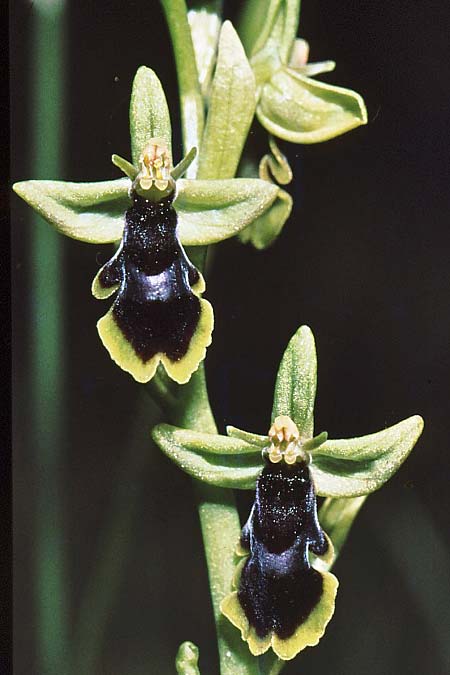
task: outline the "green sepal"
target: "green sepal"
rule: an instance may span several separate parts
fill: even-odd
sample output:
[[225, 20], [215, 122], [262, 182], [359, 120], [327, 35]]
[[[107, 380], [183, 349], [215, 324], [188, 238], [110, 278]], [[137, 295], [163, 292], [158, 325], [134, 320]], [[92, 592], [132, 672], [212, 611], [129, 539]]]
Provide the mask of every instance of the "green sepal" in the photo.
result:
[[238, 31], [249, 59], [254, 54], [263, 48], [272, 32], [282, 0], [247, 0], [242, 13], [238, 27]]
[[256, 113], [259, 121], [271, 134], [287, 141], [306, 144], [321, 142], [333, 138], [367, 122], [367, 113], [363, 99], [359, 94], [351, 90], [331, 85], [309, 78], [290, 68], [282, 67], [262, 87]]
[[193, 642], [187, 641], [181, 644], [178, 650], [176, 658], [176, 668], [178, 675], [200, 675], [200, 671], [198, 667], [199, 651], [197, 646]]
[[14, 191], [61, 233], [74, 239], [90, 243], [112, 243], [121, 239], [124, 225], [124, 214], [130, 204], [128, 193], [131, 183], [126, 177], [118, 180], [89, 183], [81, 183], [45, 180], [33, 180], [16, 183], [13, 187]]
[[284, 190], [280, 188], [278, 192], [275, 200], [268, 210], [257, 218], [246, 228], [239, 234], [239, 238], [243, 244], [250, 243], [258, 250], [264, 250], [274, 243], [281, 232], [292, 211], [293, 201], [291, 196]]
[[297, 32], [300, 8], [300, 0], [250, 0], [246, 4], [239, 31], [244, 43], [247, 53], [250, 57], [269, 47], [277, 50], [282, 60], [287, 61]]
[[229, 425], [226, 428], [227, 435], [230, 437], [239, 439], [262, 448], [269, 445], [270, 443], [268, 436], [264, 436], [242, 430], [233, 426]]
[[316, 490], [319, 495], [333, 497], [353, 497], [368, 494], [380, 488], [398, 469], [410, 453], [422, 432], [424, 423], [421, 417], [417, 415], [402, 421], [395, 425], [376, 433], [357, 438], [340, 440], [328, 440], [312, 454], [312, 468]]
[[170, 152], [171, 148], [171, 127], [169, 111], [166, 98], [160, 81], [152, 69], [142, 66], [137, 71], [133, 82], [130, 106], [130, 129], [132, 156], [133, 165], [138, 166], [139, 157], [144, 148], [148, 143], [150, 138], [158, 137], [164, 139]]
[[177, 183], [177, 194], [174, 205], [178, 213], [178, 231], [180, 239], [183, 245], [207, 245], [216, 243], [237, 234], [265, 212], [276, 199], [279, 187], [258, 179], [196, 180], [180, 179]]
[[261, 449], [239, 439], [181, 429], [167, 424], [161, 424], [154, 427], [152, 434], [153, 439], [164, 453], [187, 473], [199, 480], [216, 486], [243, 489], [253, 489], [256, 479], [262, 469]]
[[197, 178], [230, 178], [234, 176], [239, 163], [242, 151], [256, 108], [256, 92], [255, 79], [241, 42], [231, 22], [225, 21], [221, 29], [216, 67], [211, 87], [207, 118], [202, 141], [197, 174]]
[[[27, 181], [16, 183], [13, 187], [17, 194], [21, 197], [61, 233], [78, 240], [90, 243], [112, 243], [120, 240], [123, 232], [125, 211], [130, 207], [129, 193], [130, 179], [123, 178], [119, 180], [90, 183], [75, 183], [60, 181]], [[277, 187], [259, 179], [232, 179], [221, 181], [201, 181], [180, 179], [177, 183], [177, 196], [174, 203], [179, 217], [179, 234], [181, 242], [186, 245], [205, 245], [218, 242], [235, 235], [263, 213], [275, 199], [278, 191]]]
[[317, 362], [314, 338], [311, 329], [307, 326], [301, 326], [291, 339], [282, 358], [277, 375], [272, 413], [272, 420], [281, 415], [287, 415], [295, 422], [299, 430], [301, 438], [307, 439], [312, 438], [314, 425], [313, 416], [316, 391]]

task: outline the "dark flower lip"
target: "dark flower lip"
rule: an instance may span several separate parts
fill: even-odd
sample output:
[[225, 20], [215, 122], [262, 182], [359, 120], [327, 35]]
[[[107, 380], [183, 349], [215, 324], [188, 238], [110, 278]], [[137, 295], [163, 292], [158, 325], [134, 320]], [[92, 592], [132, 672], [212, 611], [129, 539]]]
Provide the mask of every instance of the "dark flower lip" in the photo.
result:
[[102, 299], [117, 294], [111, 309], [97, 324], [100, 337], [113, 360], [139, 382], [147, 382], [153, 377], [159, 364], [162, 363], [170, 377], [179, 383], [187, 382], [204, 357], [211, 340], [213, 313], [211, 305], [200, 296], [205, 286], [201, 275], [188, 259], [176, 233], [177, 215], [172, 205], [173, 195], [169, 194], [155, 202], [133, 192], [132, 204], [126, 213], [123, 239], [117, 252], [101, 269], [94, 280], [92, 290], [95, 297]]
[[286, 660], [293, 658], [305, 647], [317, 644], [334, 612], [334, 605], [338, 584], [336, 577], [330, 573], [320, 571], [310, 564], [309, 557], [311, 553], [329, 564], [334, 556], [331, 542], [319, 525], [314, 488], [307, 462], [289, 464], [284, 461], [274, 464], [269, 460], [257, 482], [255, 502], [241, 536], [237, 554], [246, 556], [238, 566], [235, 582], [237, 589], [222, 600], [221, 611], [241, 632], [242, 639], [246, 641], [252, 654], [261, 655], [271, 647], [279, 658]]

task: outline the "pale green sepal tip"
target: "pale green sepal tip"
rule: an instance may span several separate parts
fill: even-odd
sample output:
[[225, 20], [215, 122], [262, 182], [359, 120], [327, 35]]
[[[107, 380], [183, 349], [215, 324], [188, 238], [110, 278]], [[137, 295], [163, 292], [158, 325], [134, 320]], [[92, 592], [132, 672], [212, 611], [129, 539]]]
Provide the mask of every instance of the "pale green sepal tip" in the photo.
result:
[[301, 326], [291, 339], [281, 361], [276, 380], [274, 399], [272, 414], [272, 420], [281, 415], [287, 415], [295, 422], [299, 430], [301, 438], [307, 439], [313, 436], [313, 416], [316, 391], [317, 362], [314, 338], [311, 329], [307, 326]]
[[316, 143], [331, 139], [367, 122], [367, 111], [362, 97], [354, 91], [331, 85], [309, 78], [289, 68], [285, 67], [274, 73], [270, 80], [263, 86], [257, 108], [257, 116], [260, 122], [271, 134], [282, 139], [296, 143]]
[[178, 232], [180, 240], [185, 246], [207, 245], [221, 241], [237, 234], [265, 212], [275, 200], [278, 192], [278, 187], [260, 179], [245, 179], [214, 180], [195, 180], [181, 179], [177, 181], [177, 193], [174, 206], [178, 214]]
[[229, 424], [226, 428], [227, 435], [230, 437], [240, 439], [257, 446], [261, 448], [266, 446], [270, 443], [268, 437], [245, 431], [230, 425]]
[[14, 191], [61, 233], [74, 239], [95, 244], [112, 243], [121, 240], [124, 224], [124, 215], [130, 203], [129, 198], [130, 179], [122, 178], [117, 180], [89, 183], [80, 183], [45, 180], [33, 180], [16, 183], [13, 187]]
[[221, 487], [244, 489], [253, 489], [257, 477], [262, 469], [262, 463], [260, 449], [241, 440], [218, 435], [189, 431], [165, 424], [155, 426], [152, 432], [153, 439], [164, 453], [187, 473], [197, 479], [204, 482]]
[[193, 642], [187, 641], [181, 644], [178, 650], [176, 658], [176, 668], [178, 675], [200, 675], [200, 671], [198, 667], [199, 651], [197, 646]]
[[416, 415], [379, 432], [358, 438], [326, 441], [313, 455], [312, 472], [317, 493], [321, 496], [336, 497], [354, 497], [368, 494], [380, 488], [399, 468], [411, 451], [422, 432], [424, 424], [422, 417]]
[[113, 164], [119, 168], [131, 181], [134, 181], [138, 173], [138, 169], [132, 164], [127, 160], [116, 154], [113, 154], [111, 158]]
[[212, 82], [206, 123], [202, 141], [197, 174], [197, 178], [232, 178], [237, 169], [242, 151], [256, 108], [256, 91], [255, 78], [238, 35], [230, 21], [224, 21], [220, 35], [216, 68]]
[[169, 111], [166, 98], [160, 81], [154, 71], [144, 65], [137, 70], [133, 83], [130, 106], [130, 129], [132, 156], [132, 163], [137, 167], [140, 155], [150, 139], [155, 137], [164, 139], [171, 152], [171, 128]]

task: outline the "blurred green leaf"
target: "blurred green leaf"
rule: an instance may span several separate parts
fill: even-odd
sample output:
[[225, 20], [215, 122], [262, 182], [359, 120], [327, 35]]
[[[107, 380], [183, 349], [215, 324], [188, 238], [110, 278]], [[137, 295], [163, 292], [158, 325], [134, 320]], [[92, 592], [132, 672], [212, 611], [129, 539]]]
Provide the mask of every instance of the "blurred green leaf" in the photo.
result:
[[130, 107], [130, 127], [132, 158], [132, 163], [138, 167], [139, 155], [152, 137], [163, 138], [171, 152], [171, 128], [169, 112], [165, 95], [160, 81], [152, 69], [142, 66], [137, 70], [133, 83]]
[[44, 180], [33, 180], [16, 183], [13, 187], [14, 191], [61, 233], [72, 238], [89, 243], [111, 243], [121, 239], [124, 225], [124, 214], [130, 204], [128, 193], [131, 182], [126, 178], [116, 180], [90, 183], [78, 183]]
[[363, 98], [354, 91], [320, 82], [307, 77], [287, 67], [283, 67], [273, 74], [270, 80], [263, 85], [257, 109], [257, 116], [260, 122], [269, 132], [278, 137], [296, 143], [313, 143], [325, 141], [348, 131], [367, 122], [367, 114]]
[[307, 439], [312, 437], [314, 424], [313, 417], [316, 390], [317, 362], [314, 338], [311, 329], [306, 326], [301, 326], [291, 339], [281, 361], [276, 380], [274, 399], [272, 414], [272, 420], [281, 415], [287, 415], [296, 423], [301, 437]]
[[177, 183], [177, 194], [174, 204], [179, 216], [178, 224], [180, 241], [185, 245], [208, 245], [236, 235], [257, 218], [273, 203], [277, 196], [278, 187], [267, 182], [257, 179], [195, 180], [180, 179]]
[[382, 431], [362, 437], [342, 440], [329, 440], [312, 453], [314, 481], [317, 493], [322, 496], [353, 497], [370, 493], [378, 489], [395, 473], [414, 447], [423, 429], [423, 420], [417, 414]]

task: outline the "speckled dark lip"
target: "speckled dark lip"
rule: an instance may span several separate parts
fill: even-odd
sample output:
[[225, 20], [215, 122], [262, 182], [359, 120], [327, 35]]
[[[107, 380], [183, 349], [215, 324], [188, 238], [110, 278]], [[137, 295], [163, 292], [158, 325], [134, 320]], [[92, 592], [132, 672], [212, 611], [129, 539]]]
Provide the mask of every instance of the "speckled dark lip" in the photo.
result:
[[200, 280], [199, 272], [189, 261], [177, 236], [177, 214], [172, 205], [173, 194], [157, 202], [152, 202], [134, 193], [132, 197], [133, 204], [126, 212], [123, 238], [119, 251], [102, 269], [98, 278], [100, 286], [106, 289], [120, 284], [112, 311], [114, 319], [124, 336], [144, 364], [157, 353], [165, 353], [172, 361], [179, 361], [186, 353], [200, 317], [200, 301], [190, 288]]
[[308, 617], [321, 598], [323, 590], [323, 576], [309, 565], [308, 548], [318, 555], [325, 555], [329, 545], [318, 521], [316, 497], [308, 466], [302, 462], [290, 466], [283, 462], [276, 464], [268, 462], [257, 482], [255, 502], [248, 520], [242, 531], [242, 545], [250, 550], [250, 555], [244, 566], [239, 583], [238, 597], [248, 621], [261, 639], [272, 631], [282, 639], [288, 639]]

